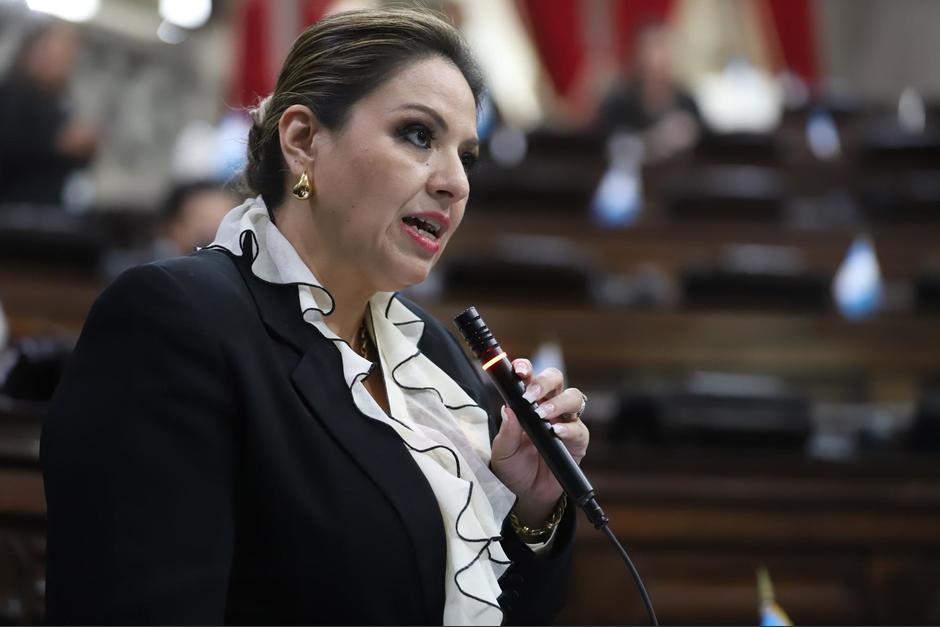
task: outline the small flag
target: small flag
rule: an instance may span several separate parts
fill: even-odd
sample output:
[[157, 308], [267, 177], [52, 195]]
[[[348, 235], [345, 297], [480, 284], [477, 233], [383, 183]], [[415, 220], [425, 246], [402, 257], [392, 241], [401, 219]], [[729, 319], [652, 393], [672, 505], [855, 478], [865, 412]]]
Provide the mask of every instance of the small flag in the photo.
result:
[[883, 295], [882, 278], [874, 246], [869, 236], [861, 235], [854, 240], [844, 260], [837, 271], [833, 284], [833, 296], [842, 314], [850, 320], [858, 320], [866, 318], [877, 312], [882, 303]]
[[760, 602], [759, 606], [760, 624], [762, 627], [767, 626], [792, 626], [793, 624], [787, 613], [775, 602], [773, 588], [769, 574], [765, 567], [760, 567], [757, 572], [757, 583]]
[[823, 109], [815, 109], [808, 117], [806, 129], [807, 142], [813, 155], [820, 160], [831, 160], [837, 158], [841, 155], [841, 143], [837, 127], [831, 115]]
[[645, 151], [643, 141], [633, 134], [615, 134], [608, 142], [609, 157], [611, 164], [601, 180], [592, 201], [592, 215], [595, 223], [607, 228], [628, 226], [637, 218], [642, 208], [643, 196], [641, 169]]

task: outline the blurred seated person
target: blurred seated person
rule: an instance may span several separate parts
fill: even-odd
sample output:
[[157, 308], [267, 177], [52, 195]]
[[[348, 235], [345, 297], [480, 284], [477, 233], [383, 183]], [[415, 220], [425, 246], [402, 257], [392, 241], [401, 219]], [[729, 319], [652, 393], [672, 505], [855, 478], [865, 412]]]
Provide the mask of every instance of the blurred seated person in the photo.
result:
[[179, 183], [172, 188], [164, 203], [161, 218], [161, 236], [155, 244], [155, 258], [164, 258], [191, 254], [197, 247], [206, 246], [211, 243], [224, 216], [234, 207], [242, 202], [241, 198], [233, 192], [210, 180], [204, 179]]
[[234, 207], [242, 202], [242, 197], [209, 178], [176, 183], [163, 201], [153, 239], [142, 247], [131, 249], [114, 249], [105, 257], [103, 270], [106, 276], [113, 279], [129, 268], [154, 261], [187, 255], [211, 243], [224, 216]]
[[607, 135], [621, 132], [640, 133], [644, 140], [646, 159], [651, 162], [662, 159], [693, 146], [698, 137], [701, 124], [700, 113], [693, 98], [676, 80], [673, 74], [670, 49], [670, 32], [667, 24], [660, 21], [647, 21], [637, 28], [633, 41], [632, 61], [624, 64], [625, 73], [604, 98], [599, 107], [599, 122]]
[[44, 21], [32, 25], [25, 35], [9, 72], [0, 81], [0, 173], [0, 204], [23, 203], [43, 205], [61, 205], [64, 185], [69, 174], [74, 170], [87, 164], [94, 156], [98, 147], [98, 133], [96, 129], [72, 117], [64, 102], [79, 50], [79, 34], [74, 26], [59, 21]]

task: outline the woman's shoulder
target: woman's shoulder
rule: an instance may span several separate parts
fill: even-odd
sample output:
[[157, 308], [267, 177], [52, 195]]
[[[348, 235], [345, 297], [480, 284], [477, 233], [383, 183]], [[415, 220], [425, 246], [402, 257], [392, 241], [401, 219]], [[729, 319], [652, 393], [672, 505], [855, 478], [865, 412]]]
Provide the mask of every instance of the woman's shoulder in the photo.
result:
[[107, 289], [105, 295], [109, 292], [149, 294], [167, 289], [175, 289], [183, 293], [194, 302], [208, 301], [216, 302], [220, 299], [238, 298], [246, 293], [246, 287], [237, 266], [238, 260], [225, 251], [214, 249], [202, 249], [191, 255], [184, 257], [176, 257], [152, 262], [131, 268], [121, 274]]
[[217, 320], [234, 315], [250, 306], [252, 301], [237, 265], [238, 260], [224, 251], [203, 249], [189, 256], [156, 261], [131, 268], [122, 273], [99, 297], [92, 308], [89, 317], [130, 317], [142, 322], [154, 318], [199, 318], [205, 320]]

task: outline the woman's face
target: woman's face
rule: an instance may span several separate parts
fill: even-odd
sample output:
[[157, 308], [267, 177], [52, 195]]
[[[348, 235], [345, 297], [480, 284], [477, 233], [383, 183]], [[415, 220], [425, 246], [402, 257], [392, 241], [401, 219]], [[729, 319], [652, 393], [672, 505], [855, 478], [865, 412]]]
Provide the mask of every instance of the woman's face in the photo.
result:
[[406, 66], [350, 109], [345, 126], [339, 131], [320, 130], [316, 135], [312, 179], [315, 189], [313, 216], [322, 246], [328, 246], [331, 259], [344, 264], [344, 274], [357, 273], [370, 289], [393, 291], [424, 280], [462, 219], [469, 192], [467, 170], [477, 158], [476, 111], [473, 95], [461, 72], [443, 57], [431, 57]]

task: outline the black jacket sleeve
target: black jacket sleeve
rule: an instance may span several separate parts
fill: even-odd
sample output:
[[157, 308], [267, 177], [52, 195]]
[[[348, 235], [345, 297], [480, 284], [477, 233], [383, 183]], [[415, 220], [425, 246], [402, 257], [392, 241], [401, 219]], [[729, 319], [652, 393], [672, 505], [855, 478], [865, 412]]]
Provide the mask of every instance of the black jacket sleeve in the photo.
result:
[[[499, 601], [504, 613], [504, 625], [520, 624], [539, 625], [551, 623], [561, 610], [567, 597], [568, 576], [570, 572], [577, 508], [568, 507], [556, 531], [551, 549], [538, 555], [516, 536], [508, 521], [504, 523], [502, 531], [504, 550], [513, 563], [499, 580], [502, 591]], [[479, 405], [488, 409], [491, 419], [491, 439], [499, 429], [495, 419], [498, 414], [499, 401], [497, 392], [486, 384], [454, 336], [438, 322], [410, 301], [401, 300], [425, 321], [425, 330], [418, 348], [458, 382]]]
[[567, 596], [577, 509], [568, 506], [557, 529], [552, 546], [547, 552], [537, 555], [516, 535], [508, 521], [504, 522], [502, 532], [503, 538], [502, 545], [512, 564], [500, 580], [500, 585], [503, 591], [499, 601], [504, 611], [504, 625], [546, 625], [552, 623], [565, 604]]
[[231, 422], [234, 410], [223, 354], [206, 321], [199, 316], [180, 283], [163, 267], [149, 264], [125, 273], [101, 296], [92, 309], [42, 429], [41, 456], [48, 507], [47, 605], [49, 624], [133, 624], [156, 623], [220, 624], [223, 620], [234, 534], [233, 495], [235, 452]]

